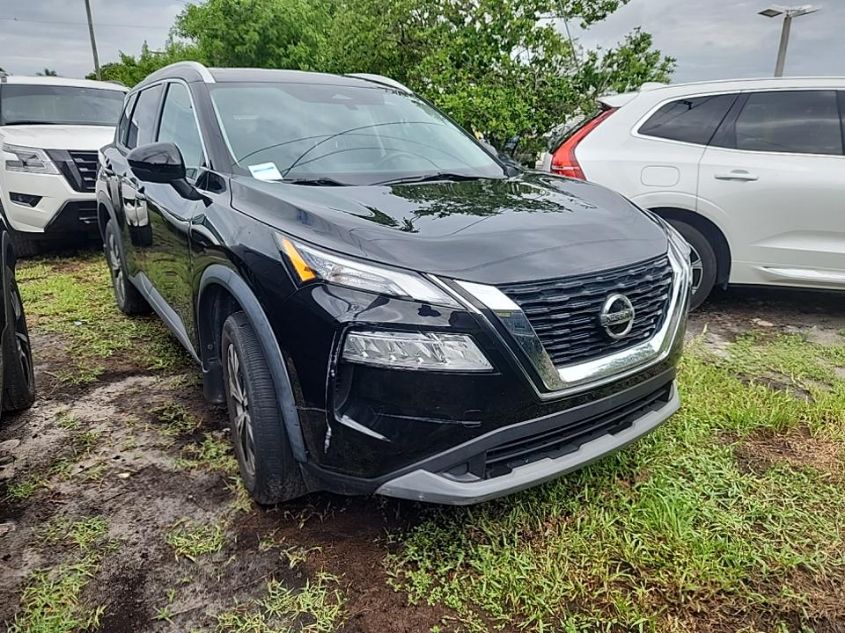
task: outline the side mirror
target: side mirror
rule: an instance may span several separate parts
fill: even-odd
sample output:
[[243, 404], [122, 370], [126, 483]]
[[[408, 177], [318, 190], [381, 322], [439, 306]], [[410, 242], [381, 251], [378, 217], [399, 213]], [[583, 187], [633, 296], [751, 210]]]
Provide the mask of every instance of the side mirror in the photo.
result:
[[140, 180], [148, 182], [166, 184], [186, 180], [186, 170], [181, 153], [177, 146], [168, 142], [158, 142], [137, 147], [128, 153], [127, 160], [131, 169]]

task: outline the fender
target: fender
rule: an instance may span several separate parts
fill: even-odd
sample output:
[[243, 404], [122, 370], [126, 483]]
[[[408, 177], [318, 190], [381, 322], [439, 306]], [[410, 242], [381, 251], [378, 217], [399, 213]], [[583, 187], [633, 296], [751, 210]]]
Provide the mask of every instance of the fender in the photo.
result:
[[[118, 217], [114, 209], [110, 196], [105, 192], [98, 189], [96, 197], [97, 206], [101, 205], [105, 207], [109, 219], [113, 219], [121, 228], [123, 224], [122, 218]], [[103, 222], [98, 209], [98, 222], [101, 236], [104, 236], [105, 226], [105, 222]]]
[[[213, 264], [204, 270], [200, 281], [197, 306], [202, 305], [203, 292], [212, 285], [220, 285], [234, 297], [248, 318], [261, 344], [272, 378], [277, 399], [294, 458], [300, 462], [306, 462], [306, 455], [299, 417], [288, 372], [278, 342], [267, 318], [257, 298], [249, 286], [235, 271], [220, 264]], [[205, 357], [206, 345], [200, 341], [204, 375], [208, 371]]]

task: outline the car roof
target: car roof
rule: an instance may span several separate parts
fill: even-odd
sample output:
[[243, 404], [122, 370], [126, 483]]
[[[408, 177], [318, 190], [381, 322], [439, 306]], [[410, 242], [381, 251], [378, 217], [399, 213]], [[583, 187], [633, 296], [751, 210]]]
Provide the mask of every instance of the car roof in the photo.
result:
[[731, 79], [716, 80], [671, 84], [652, 82], [643, 84], [638, 90], [624, 93], [609, 94], [599, 97], [598, 101], [606, 106], [615, 108], [624, 106], [643, 94], [657, 101], [669, 98], [720, 92], [802, 89], [845, 89], [845, 76], [808, 76], [806, 77], [775, 77]]
[[410, 92], [410, 90], [398, 82], [383, 76], [368, 74], [349, 74], [343, 75], [296, 70], [249, 68], [208, 68], [197, 62], [188, 61], [174, 63], [154, 72], [132, 89], [136, 90], [157, 81], [175, 78], [190, 82], [219, 83], [258, 83], [262, 82], [334, 85], [367, 87], [371, 88], [379, 86]]
[[120, 84], [112, 82], [49, 76], [37, 76], [7, 75], [2, 78], [3, 83], [10, 84], [35, 85], [47, 85], [90, 88], [113, 90], [126, 92], [127, 88]]

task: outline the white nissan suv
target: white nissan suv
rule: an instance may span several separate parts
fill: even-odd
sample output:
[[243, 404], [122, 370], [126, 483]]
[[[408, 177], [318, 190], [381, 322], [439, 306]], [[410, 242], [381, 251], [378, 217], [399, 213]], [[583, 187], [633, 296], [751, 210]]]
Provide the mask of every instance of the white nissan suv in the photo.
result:
[[51, 77], [0, 76], [0, 208], [19, 257], [35, 254], [43, 242], [50, 238], [66, 239], [85, 234], [97, 235], [97, 215], [95, 189], [99, 149], [113, 140], [115, 125], [120, 115], [126, 88], [112, 83]]
[[576, 122], [557, 136], [542, 167], [560, 174], [599, 183], [621, 192], [643, 208], [650, 209], [674, 225], [692, 246], [694, 271], [693, 307], [701, 304], [715, 284], [765, 284], [827, 289], [845, 289], [845, 77], [732, 80], [674, 85], [646, 84], [640, 91], [601, 98], [595, 115]]

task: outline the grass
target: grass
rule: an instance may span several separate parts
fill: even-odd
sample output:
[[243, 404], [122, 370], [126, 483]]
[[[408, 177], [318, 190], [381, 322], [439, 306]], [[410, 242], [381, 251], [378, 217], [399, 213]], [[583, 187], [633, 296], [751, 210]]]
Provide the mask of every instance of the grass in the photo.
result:
[[220, 551], [223, 546], [225, 538], [225, 522], [202, 524], [195, 523], [184, 520], [177, 523], [166, 535], [166, 542], [172, 547], [177, 558], [183, 556], [195, 562], [198, 557]]
[[48, 543], [73, 547], [67, 558], [53, 568], [38, 570], [32, 574], [22, 593], [19, 612], [8, 628], [9, 633], [75, 633], [98, 630], [105, 606], [91, 607], [80, 598], [84, 589], [99, 568], [105, 545], [108, 523], [101, 517], [90, 517], [77, 520], [62, 518], [51, 521], [44, 529], [41, 537]]
[[[58, 456], [54, 456], [46, 466], [40, 468], [36, 473], [9, 485], [6, 492], [6, 499], [16, 502], [22, 502], [27, 500], [39, 491], [49, 487], [51, 479], [57, 478], [64, 480], [70, 478], [73, 465], [80, 459], [88, 456], [95, 447], [101, 435], [96, 431], [87, 431], [82, 433], [78, 432], [70, 436], [68, 444]], [[60, 414], [56, 420], [61, 427], [67, 424], [68, 417]]]
[[200, 426], [200, 421], [185, 407], [179, 403], [169, 402], [152, 410], [152, 414], [156, 417], [161, 424], [159, 427], [162, 433], [168, 437], [173, 438], [192, 433]]
[[298, 631], [310, 633], [329, 633], [338, 629], [344, 621], [344, 596], [338, 585], [338, 578], [325, 573], [319, 573], [313, 582], [309, 580], [299, 591], [289, 588], [276, 581], [270, 581], [267, 586], [267, 595], [261, 599], [237, 607], [219, 615], [217, 619], [217, 633], [275, 633], [279, 631]]
[[189, 443], [182, 448], [182, 455], [176, 462], [177, 467], [185, 469], [203, 469], [220, 472], [224, 474], [234, 476], [238, 474], [238, 467], [231, 444], [228, 439], [226, 433], [216, 432], [209, 432], [204, 434], [202, 440], [198, 443]]
[[62, 257], [44, 258], [22, 261], [17, 268], [17, 276], [29, 321], [34, 331], [61, 334], [67, 346], [66, 352], [73, 365], [58, 376], [62, 381], [72, 384], [86, 384], [94, 381], [106, 371], [105, 360], [121, 354], [131, 354], [131, 360], [146, 369], [168, 370], [187, 365], [187, 356], [176, 341], [166, 333], [166, 327], [155, 317], [126, 317], [118, 311], [113, 298], [109, 274], [102, 255], [97, 253], [83, 253], [72, 258]]
[[83, 551], [87, 551], [96, 543], [104, 538], [108, 530], [108, 523], [104, 517], [95, 516], [78, 520], [73, 520], [67, 517], [59, 517], [52, 520], [45, 525], [41, 533], [44, 542], [48, 544], [74, 544]]
[[745, 438], [783, 434], [803, 426], [814, 436], [841, 443], [845, 437], [845, 384], [834, 376], [832, 367], [845, 365], [845, 347], [821, 347], [796, 336], [749, 336], [731, 345], [729, 358], [718, 359], [696, 342], [688, 352], [680, 374], [683, 408], [669, 423], [633, 447], [570, 476], [510, 498], [467, 509], [431, 509], [428, 519], [402, 536], [402, 546], [387, 562], [395, 584], [409, 592], [411, 600], [452, 607], [468, 630], [485, 631], [505, 624], [529, 631], [632, 630], [684, 631], [710, 626], [734, 630], [755, 626], [767, 630], [796, 621], [809, 625], [831, 618], [845, 618], [845, 606], [825, 597], [825, 586], [838, 586], [845, 574], [845, 486], [841, 480], [817, 469], [776, 462], [762, 472], [747, 472], [737, 463], [736, 450]]

